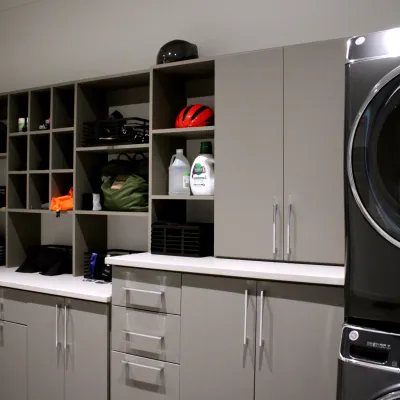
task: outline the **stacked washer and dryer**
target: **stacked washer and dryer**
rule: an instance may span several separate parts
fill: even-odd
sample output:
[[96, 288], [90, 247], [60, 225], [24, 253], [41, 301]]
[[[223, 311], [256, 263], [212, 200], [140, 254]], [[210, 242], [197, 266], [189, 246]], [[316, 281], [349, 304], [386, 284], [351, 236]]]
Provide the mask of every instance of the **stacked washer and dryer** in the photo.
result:
[[338, 400], [400, 400], [400, 28], [349, 39], [346, 70], [346, 137], [345, 176], [347, 254], [345, 323], [343, 330], [339, 357]]

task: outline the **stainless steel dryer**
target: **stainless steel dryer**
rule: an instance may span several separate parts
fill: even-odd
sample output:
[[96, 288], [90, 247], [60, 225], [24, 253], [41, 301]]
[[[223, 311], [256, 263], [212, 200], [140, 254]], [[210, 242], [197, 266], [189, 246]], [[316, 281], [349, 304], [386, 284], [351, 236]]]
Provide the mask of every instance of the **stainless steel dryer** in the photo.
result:
[[400, 28], [350, 39], [348, 45], [348, 62], [346, 66], [346, 138], [345, 171], [347, 255], [346, 292], [346, 321], [358, 325], [400, 331], [400, 56]]

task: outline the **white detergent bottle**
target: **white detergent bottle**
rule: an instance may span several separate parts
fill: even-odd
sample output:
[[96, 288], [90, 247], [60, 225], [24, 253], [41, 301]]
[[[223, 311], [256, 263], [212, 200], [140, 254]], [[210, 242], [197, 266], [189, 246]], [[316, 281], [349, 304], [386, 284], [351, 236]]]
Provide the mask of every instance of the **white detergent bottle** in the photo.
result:
[[169, 195], [190, 195], [190, 164], [186, 157], [185, 157], [183, 153], [183, 149], [177, 149], [175, 154], [171, 158], [169, 169]]
[[193, 195], [214, 195], [214, 157], [212, 153], [212, 143], [209, 141], [205, 142], [201, 142], [200, 154], [195, 160], [192, 166], [190, 177], [190, 185]]

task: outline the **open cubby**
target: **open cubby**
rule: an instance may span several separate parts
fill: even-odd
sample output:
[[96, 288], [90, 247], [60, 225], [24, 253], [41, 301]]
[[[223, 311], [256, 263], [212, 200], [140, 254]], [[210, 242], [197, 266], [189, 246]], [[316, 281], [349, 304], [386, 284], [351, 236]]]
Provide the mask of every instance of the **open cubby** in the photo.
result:
[[102, 167], [108, 162], [108, 153], [86, 152], [78, 152], [76, 155], [76, 173], [75, 202], [77, 211], [82, 209], [83, 195], [86, 194], [100, 193], [101, 180], [101, 176], [100, 172]]
[[7, 207], [11, 209], [27, 209], [27, 174], [22, 174], [20, 175], [9, 175], [8, 180], [7, 193], [8, 199], [7, 203]]
[[30, 142], [29, 155], [29, 170], [49, 170], [50, 146], [50, 134], [39, 134], [37, 135], [31, 135], [29, 138]]
[[153, 173], [152, 180], [152, 195], [168, 195], [168, 191], [169, 169], [171, 158], [175, 154], [177, 149], [183, 149], [185, 157], [186, 157], [191, 165], [199, 154], [202, 141], [211, 141], [214, 150], [214, 140], [207, 137], [203, 139], [188, 139], [183, 136], [175, 136], [153, 135], [152, 138], [152, 169]]
[[153, 130], [175, 128], [175, 120], [181, 110], [188, 105], [196, 103], [204, 104], [213, 108], [214, 100], [214, 61], [201, 61], [185, 64], [161, 66], [157, 66], [153, 71], [153, 91], [152, 116]]
[[60, 169], [73, 169], [74, 147], [74, 131], [54, 133], [53, 131], [52, 138], [52, 159], [51, 168], [59, 170]]
[[67, 195], [69, 191], [73, 186], [73, 173], [52, 173], [51, 176], [51, 197], [58, 197]]
[[105, 79], [101, 79], [85, 83], [79, 84], [77, 88], [77, 147], [85, 145], [83, 123], [99, 120], [107, 120], [110, 114], [117, 110], [122, 114], [124, 118], [136, 117], [149, 119], [149, 106], [148, 106], [150, 94], [149, 92], [150, 76], [149, 72], [137, 73], [137, 74]]
[[9, 96], [9, 126], [8, 133], [14, 133], [19, 131], [18, 126], [18, 122], [19, 118], [23, 118], [27, 119], [28, 115], [29, 93], [24, 91], [23, 93], [13, 94]]
[[7, 123], [8, 117], [8, 96], [0, 96], [0, 154], [4, 154], [7, 153], [7, 127], [8, 121]]
[[75, 85], [74, 84], [70, 85], [64, 86], [54, 88], [53, 93], [53, 112], [52, 129], [66, 128], [74, 127], [75, 100]]
[[7, 267], [15, 267], [20, 266], [25, 259], [26, 258], [29, 247], [36, 246], [41, 244], [41, 214], [32, 214], [8, 212], [8, 243], [13, 243], [7, 247]]
[[27, 135], [22, 135], [24, 136], [9, 137], [9, 149], [8, 153], [9, 167], [9, 171], [27, 171]]
[[50, 119], [51, 105], [51, 89], [44, 89], [42, 90], [32, 91], [30, 95], [30, 110], [29, 131], [38, 131], [41, 125], [44, 125], [46, 121]]
[[49, 193], [49, 174], [29, 174], [29, 194], [28, 209], [36, 209], [40, 210], [42, 205], [50, 202]]

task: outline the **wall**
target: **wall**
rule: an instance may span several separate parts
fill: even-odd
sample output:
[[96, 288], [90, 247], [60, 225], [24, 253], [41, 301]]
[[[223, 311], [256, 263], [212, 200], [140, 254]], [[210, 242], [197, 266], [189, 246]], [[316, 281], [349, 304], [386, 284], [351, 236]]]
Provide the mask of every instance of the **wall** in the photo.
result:
[[399, 25], [400, 4], [398, 0], [231, 0], [14, 0], [0, 0], [0, 71], [0, 92], [134, 70], [147, 68], [154, 63], [157, 51], [162, 44], [174, 38], [184, 38], [198, 44], [201, 55], [210, 56], [304, 42], [343, 37], [384, 29]]

